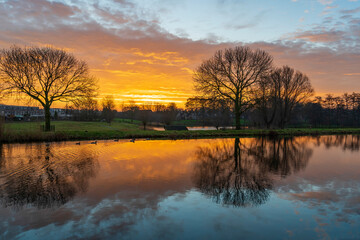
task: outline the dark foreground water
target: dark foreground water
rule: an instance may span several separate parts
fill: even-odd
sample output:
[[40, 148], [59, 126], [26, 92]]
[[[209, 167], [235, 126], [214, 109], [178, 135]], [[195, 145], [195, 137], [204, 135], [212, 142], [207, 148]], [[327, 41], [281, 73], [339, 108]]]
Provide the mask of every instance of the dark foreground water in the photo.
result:
[[25, 145], [17, 144], [0, 146], [0, 239], [360, 239], [360, 138], [356, 136], [325, 136], [321, 137], [298, 137], [290, 139], [263, 139], [259, 138], [165, 141], [100, 141], [97, 145], [83, 142], [78, 146], [75, 142]]

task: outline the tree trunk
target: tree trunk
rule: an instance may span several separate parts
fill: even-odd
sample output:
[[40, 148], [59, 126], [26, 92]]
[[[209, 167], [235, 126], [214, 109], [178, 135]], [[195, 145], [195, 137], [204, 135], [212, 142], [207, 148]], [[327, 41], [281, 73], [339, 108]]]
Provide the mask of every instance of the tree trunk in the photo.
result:
[[283, 117], [280, 122], [280, 128], [282, 129], [286, 128], [285, 127], [286, 122], [284, 118], [286, 117]]
[[50, 106], [51, 105], [47, 104], [44, 106], [45, 116], [45, 131], [49, 131], [51, 130], [50, 127], [51, 114], [50, 113]]
[[235, 103], [235, 116], [236, 130], [240, 130], [241, 126], [240, 121], [241, 114], [240, 113], [240, 107], [238, 103]]

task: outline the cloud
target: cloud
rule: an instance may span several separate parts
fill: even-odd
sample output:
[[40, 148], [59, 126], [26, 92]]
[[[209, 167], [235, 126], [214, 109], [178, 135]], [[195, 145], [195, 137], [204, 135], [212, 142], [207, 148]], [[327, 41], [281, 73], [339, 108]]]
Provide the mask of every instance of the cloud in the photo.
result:
[[[326, 92], [351, 91], [355, 88], [360, 88], [360, 81], [354, 81], [358, 76], [345, 74], [358, 72], [358, 64], [360, 60], [360, 49], [358, 41], [354, 40], [360, 33], [356, 18], [351, 16], [346, 19], [346, 29], [332, 29], [326, 27], [327, 23], [306, 31], [299, 31], [278, 41], [249, 43], [239, 42], [226, 42], [211, 35], [207, 40], [193, 41], [185, 36], [181, 37], [169, 33], [160, 27], [156, 16], [140, 13], [145, 11], [141, 7], [126, 1], [104, 1], [97, 3], [74, 2], [70, 6], [63, 3], [51, 3], [44, 0], [31, 0], [24, 4], [19, 4], [15, 1], [8, 1], [0, 6], [0, 47], [8, 47], [13, 44], [24, 45], [51, 45], [69, 50], [78, 57], [87, 61], [94, 75], [98, 76], [102, 95], [113, 94], [117, 99], [130, 100], [168, 101], [184, 102], [194, 91], [191, 71], [195, 69], [203, 60], [209, 58], [216, 50], [234, 46], [247, 44], [252, 47], [265, 49], [275, 56], [275, 61], [278, 65], [287, 64], [306, 73], [311, 79], [316, 90], [321, 93]], [[176, 88], [177, 92], [168, 92], [164, 90], [155, 94], [157, 98], [150, 98], [150, 93], [160, 89]], [[249, 27], [245, 26], [237, 25], [237, 27]]]
[[318, 203], [329, 202], [335, 202], [339, 201], [339, 196], [332, 192], [302, 192], [300, 193], [293, 193], [289, 194], [291, 199], [292, 198], [297, 199], [303, 201], [314, 201]]
[[327, 6], [326, 5], [325, 10], [328, 10], [338, 8], [338, 5], [333, 5], [335, 6]]
[[359, 13], [360, 11], [360, 7], [357, 7], [359, 8], [344, 10], [342, 10], [341, 13], [346, 14], [352, 14]]
[[343, 75], [350, 76], [360, 76], [360, 73], [346, 73]]
[[266, 16], [267, 12], [268, 11], [261, 11], [257, 14], [251, 19], [246, 23], [239, 24], [237, 23], [233, 23], [237, 21], [235, 21], [229, 24], [227, 24], [227, 27], [239, 30], [241, 29], [252, 28], [258, 25], [265, 16]]
[[[6, 1], [1, 4], [0, 11], [0, 23], [1, 29], [9, 29], [14, 30], [31, 29], [52, 28], [61, 23], [65, 24], [67, 19], [69, 19], [77, 14], [80, 10], [75, 6], [69, 6], [59, 2], [49, 2], [45, 0], [30, 0], [25, 2], [13, 1]], [[20, 23], [16, 22], [20, 19]]]
[[323, 5], [328, 5], [333, 3], [333, 0], [319, 0], [317, 1]]
[[301, 39], [306, 40], [312, 42], [321, 42], [325, 43], [330, 42], [335, 42], [341, 40], [342, 37], [344, 33], [339, 31], [330, 32], [326, 31], [321, 32], [305, 31], [307, 32], [302, 32], [298, 34], [293, 38], [296, 39]]

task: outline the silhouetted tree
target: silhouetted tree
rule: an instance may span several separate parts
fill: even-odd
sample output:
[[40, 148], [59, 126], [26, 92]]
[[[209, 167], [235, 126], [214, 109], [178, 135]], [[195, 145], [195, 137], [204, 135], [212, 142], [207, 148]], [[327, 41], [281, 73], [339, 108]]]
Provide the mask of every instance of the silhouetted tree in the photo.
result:
[[86, 63], [77, 59], [72, 55], [63, 50], [57, 49], [50, 47], [41, 47], [22, 48], [14, 46], [9, 49], [4, 49], [0, 51], [0, 77], [5, 86], [6, 90], [24, 95], [38, 102], [43, 106], [45, 113], [45, 130], [50, 131], [50, 108], [53, 102], [62, 101], [71, 101], [78, 97], [84, 96], [88, 95], [96, 90], [96, 85], [93, 77], [90, 76], [88, 67]]
[[240, 123], [241, 115], [250, 107], [251, 100], [250, 95], [251, 87], [264, 75], [271, 69], [273, 59], [268, 53], [262, 50], [251, 50], [249, 47], [238, 47], [217, 51], [211, 59], [205, 61], [196, 69], [194, 74], [195, 88], [204, 98], [215, 97], [219, 96], [232, 101], [235, 117], [236, 129], [240, 129]]
[[[165, 111], [167, 107], [165, 107], [167, 106], [158, 102], [155, 102], [152, 107], [153, 111], [156, 112], [160, 112]], [[175, 106], [176, 108], [176, 105]]]
[[196, 120], [200, 120], [203, 127], [204, 126], [207, 124], [207, 108], [208, 98], [194, 97], [192, 98], [188, 98], [186, 104], [185, 103], [186, 110], [191, 112], [196, 115]]
[[140, 110], [136, 113], [138, 114], [137, 119], [141, 121], [143, 125], [143, 129], [146, 130], [146, 128], [147, 124], [151, 121], [152, 117], [152, 109], [151, 111], [152, 106], [149, 104], [143, 104], [140, 108]]
[[308, 77], [302, 73], [291, 68], [287, 66], [284, 66], [275, 70], [271, 75], [274, 81], [278, 83], [279, 99], [279, 125], [282, 129], [288, 123], [291, 117], [292, 112], [297, 103], [302, 103], [308, 99], [313, 93], [313, 89], [310, 82]]
[[212, 99], [208, 99], [207, 104], [210, 121], [211, 125], [215, 127], [216, 127], [217, 131], [221, 126], [225, 127], [231, 125], [232, 125], [231, 120], [231, 103], [229, 100], [221, 98], [214, 98]]
[[75, 117], [79, 120], [93, 121], [97, 119], [98, 117], [98, 101], [92, 96], [86, 96], [84, 97], [75, 99], [77, 100], [75, 101], [74, 102], [74, 109], [78, 110], [78, 116]]
[[131, 100], [130, 100], [127, 105], [123, 108], [123, 112], [125, 112], [128, 117], [129, 118], [131, 119], [131, 123], [133, 123], [133, 121], [136, 117], [138, 114], [139, 108], [140, 107], [136, 105], [135, 101]]
[[192, 98], [188, 98], [186, 104], [186, 110], [192, 112], [197, 115], [197, 119], [199, 119], [203, 126], [208, 125], [214, 126], [218, 129], [221, 126], [227, 126], [231, 125], [231, 114], [232, 116], [231, 107], [231, 103], [228, 99], [218, 98], [212, 97], [214, 98], [201, 98], [196, 97]]
[[319, 127], [323, 124], [324, 120], [324, 116], [323, 109], [320, 103], [316, 102], [310, 102], [305, 105], [304, 108], [305, 115], [310, 125], [314, 127]]
[[277, 112], [279, 103], [280, 87], [279, 79], [271, 77], [271, 74], [266, 75], [259, 79], [253, 92], [255, 101], [255, 107], [259, 112], [263, 121], [268, 129], [274, 122]]
[[116, 111], [115, 108], [115, 102], [113, 97], [109, 95], [109, 96], [104, 97], [102, 101], [102, 115], [106, 122], [110, 124], [113, 119], [114, 119]]
[[174, 121], [176, 120], [177, 112], [177, 107], [175, 103], [169, 103], [167, 107], [162, 111], [162, 119], [165, 125], [169, 125]]

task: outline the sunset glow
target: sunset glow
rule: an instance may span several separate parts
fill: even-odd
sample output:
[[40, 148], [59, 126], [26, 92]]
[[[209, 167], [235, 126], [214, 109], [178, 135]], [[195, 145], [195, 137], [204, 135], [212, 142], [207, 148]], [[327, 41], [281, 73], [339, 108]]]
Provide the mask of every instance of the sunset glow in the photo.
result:
[[[17, 1], [7, 0], [0, 0], [0, 48], [7, 48], [14, 44], [21, 46], [42, 46], [49, 45], [67, 50], [88, 63], [92, 73], [99, 80], [99, 99], [106, 95], [113, 95], [118, 104], [132, 100], [138, 103], [149, 102], [176, 103], [180, 106], [184, 106], [185, 100], [194, 95], [192, 72], [205, 59], [209, 58], [216, 50], [239, 45], [248, 45], [253, 48], [261, 48], [269, 52], [274, 56], [275, 64], [279, 66], [286, 64], [307, 74], [310, 78], [317, 95], [351, 93], [360, 89], [360, 2], [355, 0], [301, 0], [217, 1], [184, 1], [106, 0], [102, 1], [42, 0]], [[9, 99], [6, 103], [10, 104], [14, 101]], [[57, 102], [54, 107], [63, 105]]]

